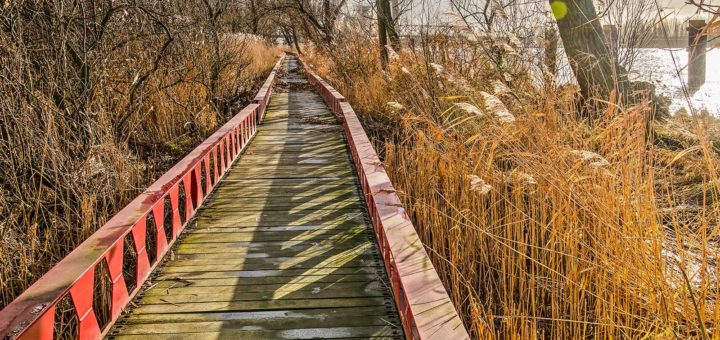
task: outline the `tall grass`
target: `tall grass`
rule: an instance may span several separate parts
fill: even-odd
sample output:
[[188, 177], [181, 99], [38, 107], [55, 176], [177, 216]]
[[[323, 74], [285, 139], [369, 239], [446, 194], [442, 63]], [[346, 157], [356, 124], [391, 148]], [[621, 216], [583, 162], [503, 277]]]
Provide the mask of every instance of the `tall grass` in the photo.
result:
[[[98, 228], [110, 217], [250, 100], [281, 52], [280, 48], [248, 36], [227, 34], [222, 37], [221, 46], [224, 58], [217, 93], [208, 93], [207, 78], [212, 65], [210, 49], [198, 36], [187, 36], [191, 46], [182, 46], [157, 63], [153, 52], [143, 50], [148, 46], [132, 46], [107, 53], [92, 71], [94, 86], [79, 110], [66, 107], [55, 96], [72, 93], [79, 81], [64, 73], [63, 56], [55, 52], [49, 53], [46, 59], [32, 60], [35, 51], [4, 32], [1, 36], [3, 49], [0, 92], [4, 98], [0, 105], [0, 268], [0, 308], [6, 305]], [[157, 68], [140, 87], [134, 89], [143, 71]], [[134, 43], [152, 46], [157, 40], [148, 36]], [[33, 63], [47, 62], [46, 67], [36, 67]]]
[[[475, 338], [720, 338], [720, 309], [715, 307], [720, 293], [718, 282], [718, 179], [717, 122], [711, 118], [676, 117], [666, 122], [650, 122], [649, 105], [609, 108], [601, 122], [591, 126], [579, 116], [573, 88], [549, 83], [538, 84], [516, 56], [507, 56], [504, 70], [499, 71], [472, 42], [462, 41], [463, 51], [425, 48], [401, 51], [388, 70], [381, 70], [376, 44], [360, 35], [348, 34], [330, 55], [315, 53], [308, 60], [349, 99], [380, 149], [386, 167], [469, 331]], [[648, 139], [647, 126], [651, 126], [655, 133]], [[464, 58], [446, 58], [458, 54]]]

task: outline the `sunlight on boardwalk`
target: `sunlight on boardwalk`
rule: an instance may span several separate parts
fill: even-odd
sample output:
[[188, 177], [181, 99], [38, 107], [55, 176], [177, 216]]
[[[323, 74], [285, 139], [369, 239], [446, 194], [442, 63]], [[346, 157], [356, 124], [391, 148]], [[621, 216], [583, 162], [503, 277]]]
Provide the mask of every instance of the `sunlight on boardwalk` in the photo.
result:
[[117, 323], [110, 336], [119, 339], [161, 338], [168, 339], [191, 338], [263, 339], [350, 338], [402, 338], [402, 331], [384, 270], [340, 127], [319, 96], [308, 87], [304, 77], [294, 71], [296, 63], [292, 58], [285, 65], [290, 71], [284, 80], [289, 86], [289, 92], [278, 92], [273, 95], [265, 120], [253, 142], [222, 180], [192, 225], [174, 249], [171, 257], [151, 280], [151, 287], [136, 300], [137, 307]]

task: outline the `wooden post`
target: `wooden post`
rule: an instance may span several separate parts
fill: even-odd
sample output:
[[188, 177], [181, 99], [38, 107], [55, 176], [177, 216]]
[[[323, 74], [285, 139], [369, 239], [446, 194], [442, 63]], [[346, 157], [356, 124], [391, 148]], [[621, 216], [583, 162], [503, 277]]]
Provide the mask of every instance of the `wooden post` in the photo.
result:
[[688, 30], [689, 34], [688, 47], [688, 85], [690, 89], [697, 90], [706, 82], [706, 62], [707, 40], [707, 36], [706, 32], [703, 32], [706, 26], [705, 20], [690, 20]]
[[616, 25], [603, 25], [603, 32], [605, 39], [607, 43], [608, 49], [611, 54], [611, 59], [616, 60], [618, 55], [619, 39], [619, 33], [618, 29]]

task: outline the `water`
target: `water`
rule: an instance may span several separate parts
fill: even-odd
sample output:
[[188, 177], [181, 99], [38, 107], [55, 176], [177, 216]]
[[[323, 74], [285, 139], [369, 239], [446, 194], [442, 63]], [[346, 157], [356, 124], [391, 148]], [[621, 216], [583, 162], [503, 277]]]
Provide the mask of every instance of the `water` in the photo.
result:
[[[636, 50], [637, 54], [633, 67], [630, 71], [630, 79], [646, 81], [653, 83], [658, 93], [666, 96], [671, 99], [670, 113], [674, 114], [680, 110], [690, 113], [698, 114], [705, 110], [716, 117], [720, 117], [720, 48], [707, 51], [706, 70], [706, 83], [696, 91], [691, 92], [689, 88], [683, 86], [687, 81], [687, 74], [688, 52], [684, 49], [641, 48]], [[564, 51], [560, 48], [558, 52], [558, 81], [562, 84], [571, 83], [575, 79]], [[542, 72], [537, 66], [541, 63], [543, 51], [539, 49], [529, 49], [530, 60], [536, 67], [531, 70], [538, 84], [542, 84]]]
[[706, 84], [695, 92], [685, 93], [682, 84], [686, 84], [687, 76], [688, 52], [684, 49], [639, 49], [634, 68], [631, 73], [631, 77], [635, 80], [644, 80], [655, 84], [658, 92], [669, 97], [672, 101], [670, 112], [674, 113], [683, 109], [689, 113], [698, 113], [704, 110], [720, 118], [720, 50], [716, 49], [708, 51], [707, 58]]
[[[670, 113], [674, 114], [680, 110], [690, 113], [699, 113], [705, 110], [716, 117], [720, 117], [720, 50], [716, 49], [707, 51], [707, 58], [706, 83], [696, 91], [691, 92], [689, 88], [682, 86], [687, 83], [687, 75], [688, 53], [686, 49], [637, 48], [637, 56], [633, 67], [630, 71], [630, 79], [647, 81], [654, 84], [658, 93], [666, 96], [671, 99]], [[559, 61], [558, 80], [562, 83], [573, 82], [574, 78], [563, 50], [559, 49]]]

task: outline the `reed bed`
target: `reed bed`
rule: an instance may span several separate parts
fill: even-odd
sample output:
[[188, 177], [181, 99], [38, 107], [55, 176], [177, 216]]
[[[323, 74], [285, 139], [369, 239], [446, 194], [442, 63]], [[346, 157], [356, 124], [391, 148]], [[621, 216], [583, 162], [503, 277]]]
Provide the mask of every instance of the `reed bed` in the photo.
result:
[[[475, 338], [720, 338], [720, 308], [715, 308], [720, 292], [718, 281], [718, 174], [717, 121], [711, 117], [676, 116], [662, 122], [651, 121], [650, 105], [608, 108], [601, 121], [591, 124], [580, 116], [574, 87], [535, 81], [528, 67], [507, 56], [505, 68], [499, 70], [478, 47], [473, 50], [471, 41], [445, 42], [441, 47], [424, 45], [392, 54], [388, 69], [381, 69], [377, 45], [359, 35], [349, 35], [329, 53], [317, 51], [308, 57], [310, 63], [351, 101], [378, 147], [386, 168], [471, 335]], [[461, 50], [442, 50], [448, 46], [466, 46]]]
[[[30, 59], [31, 49], [11, 40], [8, 35], [0, 36], [6, 49], [0, 56], [3, 66], [1, 92], [6, 99], [0, 104], [0, 250], [0, 308], [9, 303], [50, 268], [90, 235], [107, 220], [226, 120], [250, 101], [282, 52], [281, 48], [249, 36], [226, 34], [219, 43], [224, 58], [216, 91], [211, 94], [207, 85], [212, 62], [209, 46], [196, 40], [194, 46], [165, 50], [167, 57], [156, 63], [154, 53], [141, 54], [147, 46], [155, 46], [158, 40], [150, 36], [136, 43], [145, 45], [109, 52], [93, 72], [94, 87], [79, 111], [59, 105], [53, 93], [71, 92], [78, 81], [61, 73], [66, 66], [54, 64], [64, 57], [54, 52], [37, 62], [48, 62], [45, 68], [35, 68]], [[143, 71], [157, 68], [145, 81], [142, 87], [136, 86]]]

